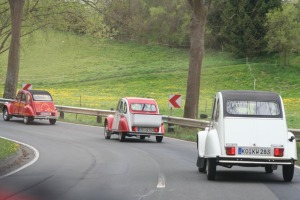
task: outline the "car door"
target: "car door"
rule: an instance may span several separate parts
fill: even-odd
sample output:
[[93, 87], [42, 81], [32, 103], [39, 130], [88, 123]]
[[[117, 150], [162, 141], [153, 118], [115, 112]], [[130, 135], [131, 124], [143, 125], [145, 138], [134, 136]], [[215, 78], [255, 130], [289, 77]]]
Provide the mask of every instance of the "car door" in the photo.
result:
[[112, 130], [114, 131], [118, 131], [119, 125], [119, 123], [122, 113], [123, 115], [124, 101], [121, 99], [118, 104], [114, 117], [112, 126]]
[[22, 92], [19, 92], [16, 97], [11, 103], [11, 114], [14, 115], [18, 115], [19, 113], [19, 107], [22, 94]]
[[22, 116], [26, 115], [26, 112], [25, 107], [27, 103], [26, 102], [26, 95], [27, 94], [23, 93], [21, 94], [21, 98], [19, 102], [18, 113], [18, 115], [22, 115]]

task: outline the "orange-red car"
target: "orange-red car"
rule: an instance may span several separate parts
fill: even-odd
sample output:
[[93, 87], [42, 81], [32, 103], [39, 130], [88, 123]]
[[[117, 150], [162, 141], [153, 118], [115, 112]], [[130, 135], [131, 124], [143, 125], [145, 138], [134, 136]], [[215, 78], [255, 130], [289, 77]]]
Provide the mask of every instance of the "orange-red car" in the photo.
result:
[[44, 119], [49, 120], [50, 124], [55, 124], [58, 117], [58, 113], [52, 99], [52, 97], [49, 92], [41, 90], [19, 90], [17, 95], [15, 99], [10, 102], [6, 102], [3, 107], [3, 120], [8, 121], [13, 117], [23, 118], [24, 123], [27, 124], [31, 123], [35, 119]]

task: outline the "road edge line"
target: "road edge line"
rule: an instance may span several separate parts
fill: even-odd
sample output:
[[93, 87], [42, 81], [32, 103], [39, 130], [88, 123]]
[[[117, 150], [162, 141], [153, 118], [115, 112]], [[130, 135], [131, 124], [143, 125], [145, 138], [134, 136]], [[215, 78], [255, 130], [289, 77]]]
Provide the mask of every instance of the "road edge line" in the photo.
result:
[[15, 140], [11, 139], [1, 136], [0, 136], [1, 138], [12, 141], [13, 142], [26, 146], [31, 149], [32, 149], [34, 153], [34, 157], [31, 161], [17, 169], [4, 175], [0, 176], [0, 180], [1, 179], [5, 177], [9, 176], [18, 172], [28, 167], [33, 164], [38, 160], [39, 156], [39, 151], [35, 148], [32, 146]]

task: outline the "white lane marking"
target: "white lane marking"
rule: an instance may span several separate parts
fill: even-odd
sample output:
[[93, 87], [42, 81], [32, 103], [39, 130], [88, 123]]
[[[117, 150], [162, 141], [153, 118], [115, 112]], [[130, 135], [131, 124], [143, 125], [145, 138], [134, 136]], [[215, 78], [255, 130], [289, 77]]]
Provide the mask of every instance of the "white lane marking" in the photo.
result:
[[34, 151], [34, 159], [33, 159], [28, 163], [17, 169], [7, 174], [0, 176], [0, 179], [11, 175], [18, 172], [19, 171], [20, 171], [33, 164], [37, 161], [39, 157], [39, 153], [37, 149], [27, 144], [14, 140], [4, 137], [0, 136], [1, 138], [15, 142], [22, 145], [26, 146], [30, 148]]
[[158, 176], [158, 181], [157, 188], [162, 189], [160, 188], [165, 188], [166, 181], [165, 177], [161, 172]]

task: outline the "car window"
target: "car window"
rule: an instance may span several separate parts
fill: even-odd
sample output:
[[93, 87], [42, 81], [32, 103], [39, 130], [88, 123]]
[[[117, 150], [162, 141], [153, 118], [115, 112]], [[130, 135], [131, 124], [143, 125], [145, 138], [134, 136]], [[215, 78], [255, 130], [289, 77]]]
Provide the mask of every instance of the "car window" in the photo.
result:
[[227, 101], [226, 106], [226, 112], [232, 115], [242, 115], [261, 116], [276, 116], [280, 114], [280, 108], [277, 102], [268, 102], [250, 101]]
[[130, 105], [130, 109], [133, 111], [148, 111], [153, 112], [157, 111], [156, 105], [155, 104], [137, 103], [133, 103]]
[[21, 97], [21, 101], [26, 101], [26, 95], [23, 93]]
[[28, 94], [26, 96], [26, 101], [29, 102], [31, 101], [31, 96], [32, 95]]
[[16, 95], [16, 100], [18, 100], [18, 102], [21, 98], [22, 93], [18, 93], [17, 97]]
[[52, 99], [50, 95], [44, 94], [34, 94], [33, 97], [34, 100], [37, 101], [52, 101]]

